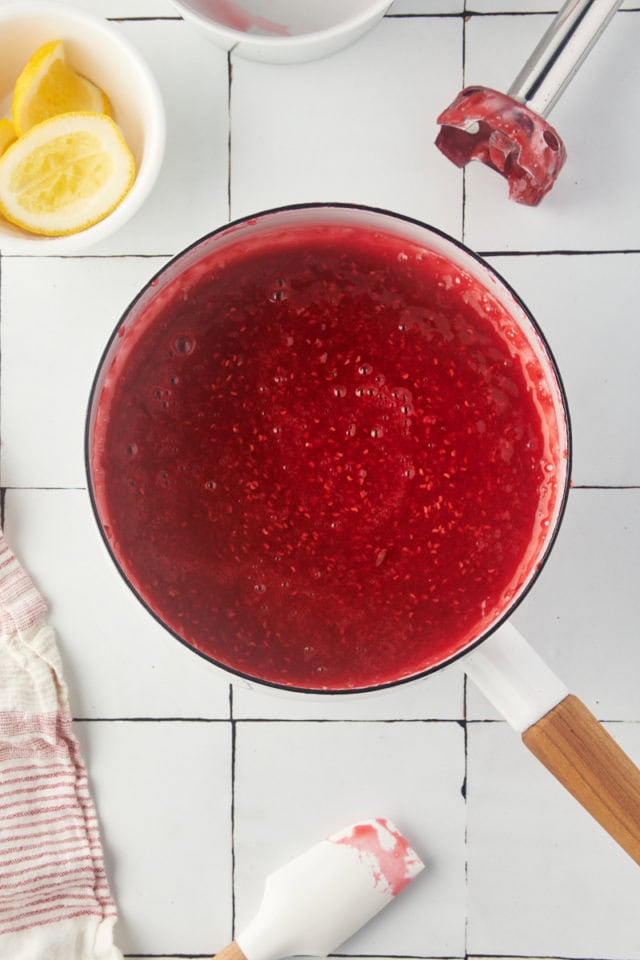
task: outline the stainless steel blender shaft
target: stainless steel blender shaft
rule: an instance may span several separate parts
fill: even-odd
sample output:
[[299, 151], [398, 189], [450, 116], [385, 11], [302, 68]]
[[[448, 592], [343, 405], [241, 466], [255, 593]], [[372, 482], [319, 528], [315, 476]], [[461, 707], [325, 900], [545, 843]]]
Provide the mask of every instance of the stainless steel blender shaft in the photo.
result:
[[507, 92], [509, 96], [525, 104], [540, 116], [547, 116], [577, 71], [621, 4], [623, 0], [568, 0], [556, 16]]

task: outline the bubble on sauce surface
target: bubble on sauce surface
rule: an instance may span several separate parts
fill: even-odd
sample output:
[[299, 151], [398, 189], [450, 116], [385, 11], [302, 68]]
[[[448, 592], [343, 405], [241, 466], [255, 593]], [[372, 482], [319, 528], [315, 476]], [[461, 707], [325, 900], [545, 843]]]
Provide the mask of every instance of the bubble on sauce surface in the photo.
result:
[[288, 299], [288, 289], [286, 280], [278, 277], [268, 294], [268, 300], [275, 303], [284, 301]]
[[177, 354], [185, 356], [190, 354], [194, 351], [196, 343], [195, 338], [187, 334], [180, 334], [174, 341], [173, 345]]

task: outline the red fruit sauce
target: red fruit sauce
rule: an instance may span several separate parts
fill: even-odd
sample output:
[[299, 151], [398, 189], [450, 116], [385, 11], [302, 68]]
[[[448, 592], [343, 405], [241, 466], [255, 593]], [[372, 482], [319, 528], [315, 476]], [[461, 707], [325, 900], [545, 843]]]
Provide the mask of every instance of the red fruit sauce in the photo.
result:
[[167, 626], [198, 651], [240, 673], [290, 687], [323, 690], [370, 687], [415, 675], [451, 656], [496, 621], [534, 567], [547, 535], [557, 494], [558, 434], [550, 392], [541, 366], [519, 328], [486, 288], [445, 258], [399, 236], [351, 226], [304, 226], [268, 235], [245, 233], [168, 283], [130, 327], [124, 326], [98, 396], [90, 453], [96, 507], [116, 560], [138, 594]]

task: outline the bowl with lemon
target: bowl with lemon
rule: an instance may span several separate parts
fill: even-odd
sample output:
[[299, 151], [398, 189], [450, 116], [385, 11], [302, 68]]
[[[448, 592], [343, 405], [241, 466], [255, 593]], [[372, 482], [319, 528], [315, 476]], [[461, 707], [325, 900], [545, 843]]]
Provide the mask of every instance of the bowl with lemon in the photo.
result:
[[64, 254], [82, 250], [109, 236], [125, 224], [137, 212], [155, 185], [164, 154], [165, 122], [163, 103], [153, 76], [138, 51], [108, 22], [60, 3], [19, 1], [0, 5], [0, 253]]

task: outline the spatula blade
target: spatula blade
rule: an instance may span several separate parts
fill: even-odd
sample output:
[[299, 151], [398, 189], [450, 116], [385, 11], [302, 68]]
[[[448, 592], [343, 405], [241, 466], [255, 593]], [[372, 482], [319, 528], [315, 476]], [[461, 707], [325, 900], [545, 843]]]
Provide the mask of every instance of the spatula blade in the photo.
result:
[[254, 920], [235, 940], [248, 960], [278, 960], [283, 957], [298, 955], [325, 956], [346, 940], [385, 906], [424, 868], [424, 863], [393, 824], [382, 817], [355, 824], [322, 841], [269, 876], [266, 881], [264, 898]]

